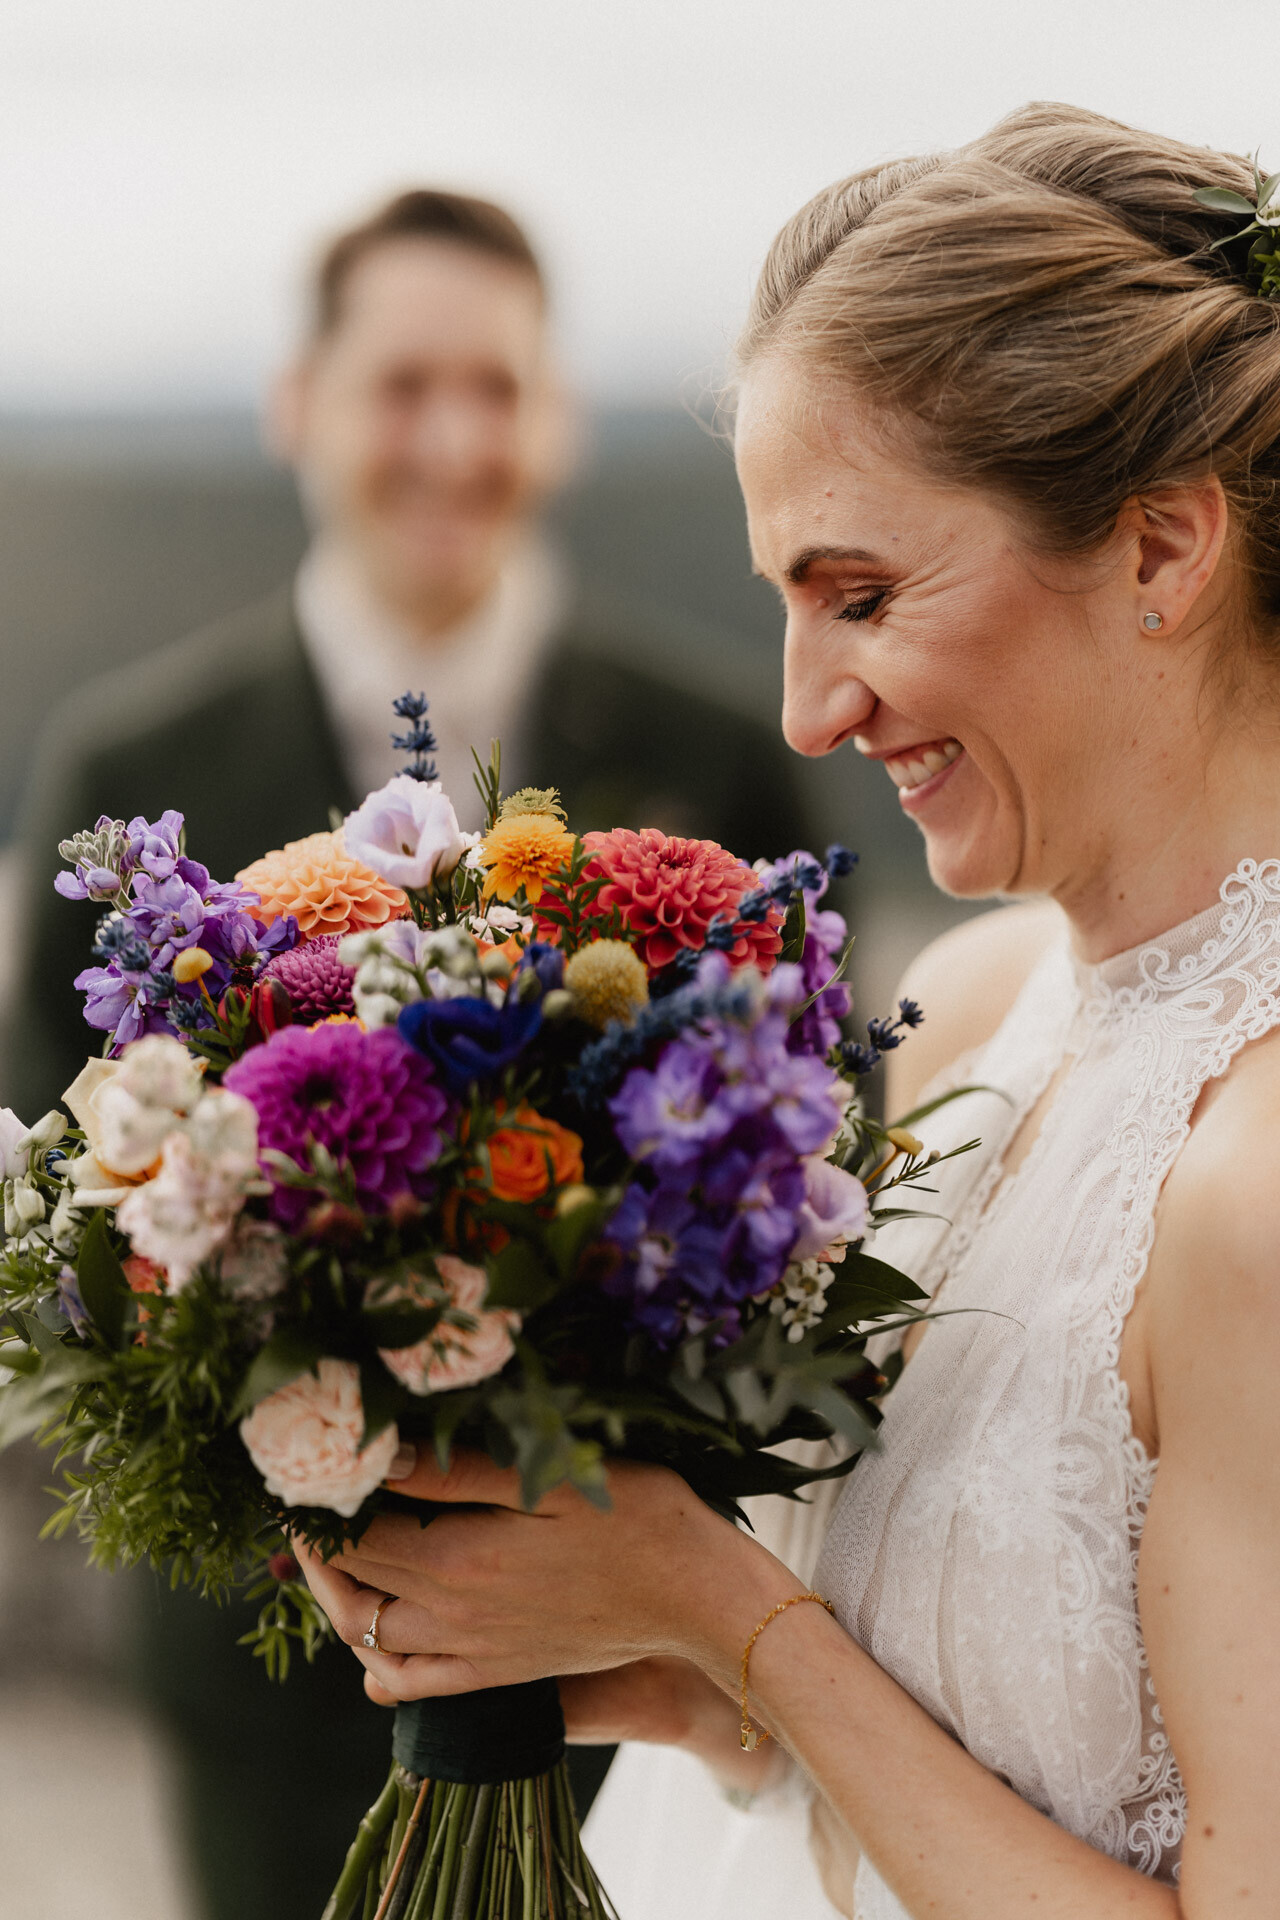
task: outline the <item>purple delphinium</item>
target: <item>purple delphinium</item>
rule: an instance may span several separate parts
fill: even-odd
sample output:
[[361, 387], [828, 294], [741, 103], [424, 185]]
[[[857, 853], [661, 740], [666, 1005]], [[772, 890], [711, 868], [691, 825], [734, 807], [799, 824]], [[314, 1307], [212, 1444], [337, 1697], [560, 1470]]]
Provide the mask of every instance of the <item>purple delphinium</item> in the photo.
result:
[[[428, 1062], [390, 1028], [368, 1034], [354, 1023], [285, 1028], [247, 1053], [225, 1073], [223, 1085], [250, 1100], [258, 1114], [260, 1148], [280, 1151], [304, 1166], [308, 1164], [308, 1143], [314, 1140], [353, 1173], [359, 1203], [371, 1212], [384, 1212], [397, 1195], [426, 1192], [425, 1179], [444, 1146], [440, 1126], [450, 1105]], [[276, 1185], [270, 1202], [273, 1215], [285, 1228], [296, 1228], [316, 1199], [312, 1190]]]
[[627, 1258], [607, 1287], [630, 1301], [633, 1321], [663, 1345], [718, 1322], [722, 1340], [737, 1332], [743, 1303], [766, 1292], [780, 1278], [800, 1231], [806, 1195], [804, 1159], [825, 1149], [840, 1120], [841, 1103], [839, 1078], [818, 1058], [788, 1050], [788, 1016], [803, 991], [798, 968], [778, 968], [749, 1024], [710, 1019], [670, 1042], [653, 1068], [634, 1068], [609, 1104], [620, 1142], [640, 1169], [610, 1225], [610, 1236]]
[[841, 1040], [841, 1024], [852, 1010], [852, 996], [848, 985], [834, 979], [848, 943], [848, 926], [841, 913], [819, 905], [829, 886], [828, 873], [812, 855], [801, 850], [759, 871], [760, 886], [766, 890], [787, 879], [802, 892], [806, 910], [806, 937], [800, 962], [806, 999], [817, 997], [792, 1024], [788, 1039], [789, 1050], [825, 1057]]
[[[64, 857], [75, 861], [75, 872], [58, 876], [57, 889], [67, 897], [112, 899], [118, 910], [101, 925], [93, 954], [103, 965], [82, 971], [74, 983], [86, 996], [86, 1022], [112, 1036], [113, 1051], [146, 1033], [209, 1025], [206, 997], [215, 1002], [237, 976], [246, 981], [272, 956], [291, 948], [297, 937], [296, 921], [286, 916], [267, 927], [253, 916], [258, 897], [237, 884], [216, 884], [205, 867], [181, 853], [182, 815], [170, 809], [154, 824], [139, 816], [127, 824], [102, 817], [93, 832], [61, 844]], [[213, 961], [200, 982], [178, 985], [171, 970], [180, 951], [199, 946]]]

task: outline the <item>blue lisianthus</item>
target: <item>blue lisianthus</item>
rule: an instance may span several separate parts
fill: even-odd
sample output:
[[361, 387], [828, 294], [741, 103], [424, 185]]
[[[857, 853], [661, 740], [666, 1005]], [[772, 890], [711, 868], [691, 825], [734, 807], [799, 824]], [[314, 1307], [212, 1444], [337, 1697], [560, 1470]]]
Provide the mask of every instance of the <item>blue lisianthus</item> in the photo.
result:
[[496, 1008], [483, 998], [465, 996], [444, 1000], [422, 1000], [401, 1010], [397, 1024], [401, 1037], [432, 1061], [442, 1082], [457, 1096], [464, 1097], [474, 1082], [491, 1079], [515, 1062], [543, 1024], [540, 1004], [513, 1001]]

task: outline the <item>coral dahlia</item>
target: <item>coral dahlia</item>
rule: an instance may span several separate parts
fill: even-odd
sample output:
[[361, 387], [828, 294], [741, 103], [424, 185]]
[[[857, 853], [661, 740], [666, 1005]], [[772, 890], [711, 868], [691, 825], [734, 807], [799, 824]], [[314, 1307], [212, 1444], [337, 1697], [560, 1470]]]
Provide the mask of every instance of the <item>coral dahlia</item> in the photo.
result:
[[329, 934], [316, 937], [272, 960], [263, 971], [261, 978], [278, 981], [288, 995], [293, 1022], [303, 1026], [311, 1026], [334, 1015], [355, 1016], [355, 1005], [352, 991], [355, 969], [342, 963], [338, 957], [339, 935]]
[[294, 916], [303, 940], [320, 935], [340, 935], [383, 925], [409, 911], [406, 895], [346, 852], [341, 831], [315, 833], [259, 858], [237, 876], [241, 885], [256, 894], [261, 904], [255, 916], [268, 926], [286, 914]]
[[[257, 1111], [259, 1148], [281, 1151], [305, 1166], [309, 1140], [314, 1140], [353, 1170], [358, 1200], [370, 1211], [383, 1212], [400, 1194], [422, 1190], [423, 1176], [439, 1156], [443, 1142], [440, 1127], [449, 1104], [428, 1062], [390, 1029], [367, 1034], [356, 1024], [323, 1024], [308, 1028], [288, 1026], [238, 1060], [224, 1076], [224, 1085], [249, 1100]], [[277, 1185], [270, 1201], [274, 1217], [288, 1228], [297, 1228], [315, 1200], [313, 1191]]]
[[[739, 901], [757, 885], [754, 871], [714, 841], [670, 837], [648, 827], [637, 833], [628, 829], [589, 833], [582, 838], [592, 857], [586, 869], [586, 877], [607, 876], [596, 903], [602, 915], [617, 909], [647, 967], [652, 974], [669, 965], [683, 948], [703, 949], [708, 927], [719, 915], [733, 921]], [[781, 949], [781, 910], [772, 908], [764, 921], [738, 923], [727, 957], [734, 968], [751, 963], [768, 972]]]

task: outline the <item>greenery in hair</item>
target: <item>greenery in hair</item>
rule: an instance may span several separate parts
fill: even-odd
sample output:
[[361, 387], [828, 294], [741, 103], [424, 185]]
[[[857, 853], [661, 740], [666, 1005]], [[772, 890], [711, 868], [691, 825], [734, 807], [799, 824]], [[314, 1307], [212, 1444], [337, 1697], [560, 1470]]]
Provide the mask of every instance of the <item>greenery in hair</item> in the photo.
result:
[[1280, 298], [1280, 171], [1263, 178], [1254, 160], [1255, 198], [1251, 200], [1244, 194], [1218, 187], [1202, 187], [1194, 191], [1194, 199], [1204, 208], [1246, 217], [1247, 225], [1215, 242], [1208, 250], [1213, 252], [1246, 240], [1250, 242], [1244, 264], [1244, 273], [1252, 290], [1263, 299]]

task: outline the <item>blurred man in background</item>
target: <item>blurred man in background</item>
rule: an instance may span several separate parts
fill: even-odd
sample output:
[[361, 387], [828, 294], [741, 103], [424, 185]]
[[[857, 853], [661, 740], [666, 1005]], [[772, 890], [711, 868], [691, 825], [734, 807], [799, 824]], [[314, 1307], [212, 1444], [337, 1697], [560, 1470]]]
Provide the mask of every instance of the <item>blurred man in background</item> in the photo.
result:
[[[309, 338], [272, 395], [271, 436], [295, 469], [314, 536], [296, 578], [268, 600], [73, 694], [53, 718], [40, 747], [19, 837], [29, 896], [6, 1058], [7, 1099], [32, 1120], [56, 1102], [82, 1064], [91, 1038], [70, 981], [88, 961], [95, 913], [54, 897], [57, 842], [97, 819], [184, 811], [192, 852], [223, 880], [266, 850], [321, 828], [396, 770], [390, 699], [407, 689], [427, 691], [441, 777], [466, 826], [479, 824], [468, 749], [502, 738], [505, 786], [557, 785], [576, 825], [650, 825], [719, 840], [748, 857], [787, 851], [808, 837], [781, 740], [671, 680], [662, 664], [697, 651], [698, 635], [660, 633], [577, 602], [561, 565], [536, 533], [536, 510], [568, 469], [569, 416], [549, 358], [544, 277], [525, 236], [501, 208], [453, 193], [407, 192], [331, 244], [316, 274]], [[188, 1831], [212, 1920], [315, 1920], [388, 1759], [389, 1722], [365, 1702], [345, 1651], [332, 1648], [276, 1692], [237, 1641], [247, 1616], [147, 1590], [140, 1642], [144, 1685], [169, 1722], [184, 1759]]]

